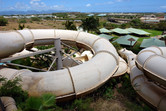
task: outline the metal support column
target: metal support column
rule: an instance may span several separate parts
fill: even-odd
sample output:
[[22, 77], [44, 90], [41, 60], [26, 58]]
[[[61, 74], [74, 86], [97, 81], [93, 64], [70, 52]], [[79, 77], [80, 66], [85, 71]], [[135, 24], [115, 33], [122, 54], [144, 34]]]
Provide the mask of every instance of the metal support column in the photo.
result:
[[56, 62], [57, 70], [59, 70], [63, 68], [62, 62], [61, 49], [61, 42], [60, 38], [56, 38], [58, 39], [55, 39], [54, 45], [56, 49], [56, 52], [55, 56], [57, 57]]

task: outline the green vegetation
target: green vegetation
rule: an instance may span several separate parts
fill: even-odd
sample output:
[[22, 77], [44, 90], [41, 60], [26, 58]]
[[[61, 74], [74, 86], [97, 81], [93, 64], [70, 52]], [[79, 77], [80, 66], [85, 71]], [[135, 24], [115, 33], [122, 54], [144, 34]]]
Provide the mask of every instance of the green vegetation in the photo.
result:
[[17, 105], [21, 107], [23, 103], [28, 97], [28, 93], [22, 90], [20, 82], [21, 82], [21, 79], [20, 78], [16, 78], [12, 80], [8, 80], [5, 78], [0, 76], [0, 82], [2, 86], [0, 88], [0, 97], [3, 96], [9, 96], [14, 98], [17, 104]]
[[34, 21], [41, 21], [41, 19], [37, 17], [32, 17], [31, 20]]
[[72, 103], [71, 108], [72, 109], [78, 111], [93, 111], [93, 110], [90, 106], [90, 104], [92, 100], [89, 98], [85, 98], [87, 99], [77, 99]]
[[68, 14], [66, 13], [54, 13], [51, 15], [54, 15], [58, 17], [67, 18], [68, 18]]
[[121, 45], [116, 42], [115, 42], [113, 43], [112, 43], [114, 47], [115, 47], [117, 51], [121, 49], [122, 49]]
[[19, 19], [19, 21], [17, 22], [22, 23], [27, 23], [26, 19]]
[[66, 29], [71, 30], [76, 30], [76, 26], [74, 25], [73, 21], [68, 21], [70, 20], [66, 21], [65, 25]]
[[159, 35], [163, 34], [162, 33], [162, 31], [155, 30], [147, 29], [140, 29], [150, 33], [152, 34], [149, 36], [153, 37]]
[[0, 26], [6, 26], [8, 24], [8, 20], [1, 16], [0, 17]]
[[26, 101], [24, 111], [62, 111], [62, 109], [55, 104], [56, 102], [55, 96], [51, 94], [44, 94], [40, 97], [29, 97]]
[[18, 27], [19, 30], [23, 30], [25, 26], [24, 24], [21, 25], [20, 23]]
[[82, 22], [81, 27], [82, 27], [84, 31], [89, 31], [87, 32], [92, 31], [93, 31], [97, 32], [98, 30], [99, 23], [99, 19], [98, 18], [94, 18], [93, 16], [85, 19], [82, 19]]

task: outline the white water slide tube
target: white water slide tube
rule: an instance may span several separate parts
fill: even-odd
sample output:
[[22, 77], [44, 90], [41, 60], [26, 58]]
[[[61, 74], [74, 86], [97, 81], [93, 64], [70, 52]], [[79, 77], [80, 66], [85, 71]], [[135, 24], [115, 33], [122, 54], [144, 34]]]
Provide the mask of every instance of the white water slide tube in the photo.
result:
[[127, 59], [130, 69], [130, 74], [131, 82], [133, 87], [140, 96], [149, 103], [154, 106], [157, 110], [162, 111], [166, 111], [166, 47], [149, 47], [140, 51], [138, 55], [136, 55], [132, 52], [125, 49], [122, 49], [120, 52], [121, 56]]
[[8, 68], [4, 68], [0, 69], [0, 75], [8, 79], [12, 79], [16, 77], [20, 76], [22, 80], [22, 88], [27, 91], [28, 91], [29, 95], [34, 96], [39, 96], [44, 93], [51, 93], [56, 95], [58, 99], [66, 99], [78, 97], [90, 92], [94, 90], [100, 86], [104, 83], [111, 77], [115, 74], [118, 75], [125, 73], [127, 68], [127, 64], [120, 58], [115, 49], [109, 41], [98, 36], [91, 34], [83, 32], [65, 30], [49, 29], [35, 29], [31, 30], [27, 29], [26, 30], [10, 31], [4, 32], [0, 31], [0, 58], [6, 58], [16, 53], [20, 52], [25, 48], [30, 48], [38, 45], [53, 44], [53, 41], [49, 41], [56, 38], [60, 38], [61, 40], [70, 41], [87, 46], [93, 51], [94, 57], [90, 60], [80, 65], [68, 68], [65, 68], [61, 70], [44, 72], [33, 72], [27, 69], [19, 70]]

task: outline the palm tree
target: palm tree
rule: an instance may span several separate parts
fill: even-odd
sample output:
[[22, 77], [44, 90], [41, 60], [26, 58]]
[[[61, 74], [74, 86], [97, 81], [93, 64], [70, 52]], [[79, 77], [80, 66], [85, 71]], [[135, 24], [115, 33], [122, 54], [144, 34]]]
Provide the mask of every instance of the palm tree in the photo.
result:
[[89, 31], [87, 32], [92, 31], [97, 31], [98, 29], [99, 23], [99, 19], [98, 18], [94, 18], [93, 16], [85, 19], [82, 19], [82, 22], [81, 27], [82, 27], [84, 31]]

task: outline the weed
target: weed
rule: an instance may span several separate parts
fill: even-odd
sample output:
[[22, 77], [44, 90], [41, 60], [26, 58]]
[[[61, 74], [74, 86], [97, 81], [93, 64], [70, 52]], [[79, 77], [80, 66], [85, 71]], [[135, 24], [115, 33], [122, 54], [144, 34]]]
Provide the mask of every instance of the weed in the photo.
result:
[[73, 103], [71, 107], [73, 109], [77, 111], [94, 111], [92, 110], [94, 109], [90, 108], [90, 104], [91, 100], [90, 98], [85, 98], [87, 99], [76, 99]]
[[0, 76], [0, 81], [1, 85], [0, 90], [0, 96], [8, 96], [13, 97], [18, 105], [21, 105], [28, 97], [28, 93], [22, 90], [21, 85], [20, 83], [21, 79], [17, 77], [16, 78], [12, 80], [8, 80], [5, 78]]

